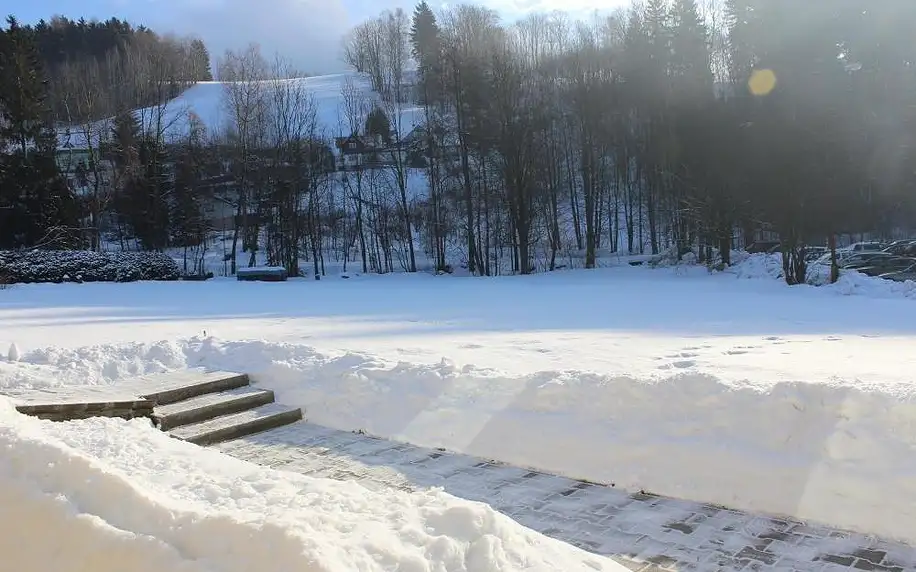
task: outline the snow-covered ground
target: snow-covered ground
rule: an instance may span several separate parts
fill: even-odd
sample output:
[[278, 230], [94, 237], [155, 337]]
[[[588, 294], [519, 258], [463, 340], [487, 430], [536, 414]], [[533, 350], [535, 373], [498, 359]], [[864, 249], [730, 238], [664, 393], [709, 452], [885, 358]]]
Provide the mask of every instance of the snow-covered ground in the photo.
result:
[[265, 569], [325, 572], [402, 570], [406, 572], [443, 571], [625, 571], [621, 565], [527, 530], [484, 504], [461, 500], [438, 490], [417, 493], [373, 492], [359, 484], [320, 479], [270, 470], [169, 438], [141, 420], [130, 422], [104, 419], [58, 424], [23, 417], [0, 397], [0, 523], [4, 524], [0, 540], [4, 571], [94, 571], [252, 572]]
[[[207, 135], [221, 135], [234, 122], [226, 102], [226, 88], [223, 82], [198, 82], [160, 108], [145, 108], [135, 112], [142, 123], [150, 128], [162, 129], [167, 140], [175, 140], [188, 136], [192, 116], [205, 128]], [[309, 98], [312, 104], [318, 131], [330, 137], [350, 134], [345, 113], [343, 92], [349, 83], [370, 106], [379, 102], [378, 94], [372, 91], [370, 83], [366, 76], [353, 72], [311, 77], [264, 81], [265, 90], [270, 90], [277, 84], [289, 87]], [[58, 145], [61, 149], [82, 148], [87, 145], [86, 127], [76, 126], [68, 129], [60, 129], [58, 133]], [[422, 121], [423, 115], [422, 110], [413, 104], [399, 107], [400, 119], [393, 119], [394, 126], [407, 133]], [[88, 130], [92, 137], [91, 143], [94, 147], [109, 137], [113, 119], [94, 122]]]
[[19, 286], [0, 292], [0, 349], [14, 341], [24, 354], [18, 364], [0, 364], [0, 386], [111, 383], [141, 372], [197, 365], [250, 372], [256, 383], [275, 389], [281, 402], [305, 406], [310, 421], [455, 450], [635, 489], [801, 518], [916, 541], [916, 396], [910, 374], [916, 365], [916, 310], [910, 286], [848, 275], [836, 286], [790, 288], [768, 276], [771, 261], [756, 256], [723, 273], [711, 274], [700, 268], [619, 268], [491, 279], [395, 275], [264, 284], [218, 280], [202, 283]]

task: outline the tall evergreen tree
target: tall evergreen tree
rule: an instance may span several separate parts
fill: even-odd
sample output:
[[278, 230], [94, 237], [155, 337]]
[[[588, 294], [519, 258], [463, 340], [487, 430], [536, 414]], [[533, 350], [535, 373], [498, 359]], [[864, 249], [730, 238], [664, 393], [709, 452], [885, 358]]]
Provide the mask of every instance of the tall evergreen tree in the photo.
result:
[[389, 119], [384, 110], [380, 107], [375, 107], [367, 116], [365, 124], [365, 131], [366, 135], [379, 137], [386, 144], [390, 143], [392, 138], [392, 127]]
[[192, 73], [194, 81], [212, 81], [213, 79], [211, 68], [209, 51], [203, 41], [195, 38], [191, 41], [189, 47]]
[[434, 14], [425, 0], [417, 5], [413, 14], [410, 32], [410, 39], [413, 56], [418, 66], [420, 93], [423, 103], [428, 105], [440, 101], [442, 97], [441, 78], [442, 69], [441, 54], [440, 31]]
[[7, 20], [8, 28], [0, 31], [0, 247], [71, 246], [79, 239], [74, 230], [78, 223], [78, 207], [73, 194], [59, 172], [56, 162], [56, 136], [48, 103], [48, 89], [31, 30], [21, 27], [11, 15]]

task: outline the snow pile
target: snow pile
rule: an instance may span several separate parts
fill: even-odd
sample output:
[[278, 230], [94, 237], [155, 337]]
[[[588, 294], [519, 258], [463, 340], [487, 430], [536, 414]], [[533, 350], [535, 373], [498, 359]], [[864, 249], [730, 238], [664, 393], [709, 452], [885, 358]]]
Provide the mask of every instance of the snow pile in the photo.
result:
[[251, 572], [266, 569], [309, 572], [390, 571], [624, 571], [623, 566], [530, 531], [483, 504], [462, 501], [437, 490], [419, 493], [373, 492], [357, 484], [318, 479], [258, 467], [172, 439], [140, 420], [132, 422], [104, 419], [55, 424], [21, 416], [5, 401], [0, 402], [0, 522], [6, 523], [0, 542], [6, 570], [112, 571]]
[[[548, 371], [518, 376], [442, 361], [432, 364], [392, 363], [371, 354], [349, 353], [332, 357], [301, 345], [263, 342], [225, 342], [209, 338], [182, 342], [43, 351], [29, 354], [26, 359], [49, 361], [62, 368], [79, 363], [88, 378], [104, 381], [105, 375], [139, 368], [145, 371], [199, 366], [249, 372], [256, 384], [275, 390], [280, 402], [305, 407], [312, 422], [344, 430], [357, 430], [431, 447], [438, 447], [575, 477], [735, 508], [787, 515], [856, 530], [916, 541], [916, 440], [916, 388], [907, 383], [833, 382], [728, 382], [690, 370], [684, 357], [669, 376], [655, 380], [575, 371]], [[90, 369], [95, 360], [108, 364], [103, 371]]]
[[752, 254], [733, 252], [732, 264], [724, 270], [724, 273], [732, 275], [740, 279], [782, 279], [783, 271], [782, 266], [781, 255], [761, 254]]
[[831, 289], [843, 295], [860, 295], [875, 298], [916, 298], [916, 282], [908, 280], [901, 282], [868, 276], [859, 272], [847, 270], [843, 270], [837, 283], [830, 285]]
[[[916, 282], [911, 281], [901, 282], [874, 277], [852, 270], [841, 270], [840, 277], [837, 283], [829, 285], [830, 269], [828, 264], [808, 263], [807, 280], [808, 285], [824, 287], [827, 291], [831, 291], [844, 296], [865, 296], [873, 298], [916, 298]], [[780, 254], [747, 254], [734, 260], [733, 264], [724, 270], [724, 274], [732, 275], [740, 279], [783, 279], [782, 260]]]

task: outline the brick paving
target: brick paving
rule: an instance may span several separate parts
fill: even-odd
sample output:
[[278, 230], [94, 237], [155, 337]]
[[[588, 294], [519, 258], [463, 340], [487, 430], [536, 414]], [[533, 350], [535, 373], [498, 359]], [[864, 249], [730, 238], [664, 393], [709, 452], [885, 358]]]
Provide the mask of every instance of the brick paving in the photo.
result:
[[216, 446], [233, 456], [267, 466], [318, 477], [359, 481], [369, 488], [393, 488], [409, 491], [439, 486], [457, 497], [486, 503], [525, 526], [594, 553], [609, 556], [638, 572], [704, 571], [832, 572], [864, 570], [901, 572], [916, 570], [916, 549], [908, 545], [791, 520], [740, 512], [720, 507], [625, 491], [465, 456], [334, 430], [303, 422]]

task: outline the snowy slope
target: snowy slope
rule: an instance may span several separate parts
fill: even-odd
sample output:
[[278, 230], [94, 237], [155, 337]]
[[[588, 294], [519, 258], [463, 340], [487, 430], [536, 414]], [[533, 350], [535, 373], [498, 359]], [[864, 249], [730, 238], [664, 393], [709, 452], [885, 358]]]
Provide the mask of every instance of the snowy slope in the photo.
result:
[[[201, 120], [209, 134], [220, 134], [232, 121], [232, 116], [227, 110], [224, 100], [225, 85], [221, 82], [201, 82], [194, 85], [168, 104], [164, 121], [169, 127], [167, 137], [180, 137], [188, 133], [188, 119], [192, 113]], [[342, 93], [343, 88], [348, 80], [353, 82], [370, 102], [377, 102], [378, 98], [365, 77], [356, 73], [339, 74], [284, 80], [277, 80], [307, 94], [315, 104], [319, 129], [329, 137], [340, 136], [346, 132]], [[422, 111], [414, 106], [405, 106], [402, 111], [402, 127], [405, 132], [410, 131], [422, 118]], [[155, 116], [152, 109], [139, 110], [140, 115], [144, 117]], [[273, 80], [264, 82], [269, 90]]]
[[303, 572], [400, 571], [625, 571], [620, 565], [525, 529], [487, 506], [458, 499], [438, 490], [416, 493], [372, 492], [358, 484], [305, 477], [259, 467], [172, 439], [143, 422], [102, 419], [56, 424], [23, 417], [0, 397], [0, 521], [5, 524], [0, 543], [4, 570], [33, 571], [162, 571], [253, 572], [266, 569]]
[[[176, 139], [187, 135], [192, 115], [197, 117], [205, 127], [208, 135], [216, 135], [223, 133], [232, 120], [224, 99], [225, 85], [221, 82], [199, 82], [168, 103], [160, 117], [158, 108], [146, 108], [135, 111], [143, 123], [148, 126], [155, 122], [161, 122], [167, 139]], [[347, 81], [352, 81], [369, 102], [378, 102], [378, 96], [372, 90], [369, 81], [359, 73], [346, 73], [276, 81], [290, 85], [311, 97], [315, 104], [319, 130], [330, 138], [346, 133], [342, 91]], [[85, 145], [84, 130], [78, 127], [59, 130], [59, 148], [78, 148]], [[423, 119], [422, 109], [414, 106], [405, 105], [402, 110], [402, 131], [408, 132]], [[93, 144], [98, 146], [98, 138], [110, 138], [111, 120], [95, 122], [92, 127]], [[264, 82], [268, 90], [274, 80]]]
[[247, 371], [260, 384], [277, 390], [281, 401], [307, 407], [313, 422], [450, 449], [626, 487], [815, 520], [842, 527], [916, 540], [916, 394], [910, 373], [916, 369], [916, 305], [905, 294], [874, 282], [864, 289], [847, 286], [789, 288], [775, 279], [748, 279], [755, 271], [710, 274], [698, 268], [653, 270], [626, 267], [600, 271], [486, 279], [403, 275], [265, 284], [220, 280], [204, 283], [22, 286], [0, 294], [0, 349], [15, 341], [24, 352], [21, 364], [0, 364], [0, 387], [114, 382], [140, 372], [199, 366]]

